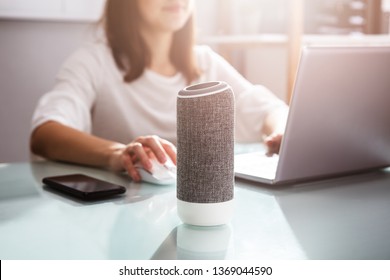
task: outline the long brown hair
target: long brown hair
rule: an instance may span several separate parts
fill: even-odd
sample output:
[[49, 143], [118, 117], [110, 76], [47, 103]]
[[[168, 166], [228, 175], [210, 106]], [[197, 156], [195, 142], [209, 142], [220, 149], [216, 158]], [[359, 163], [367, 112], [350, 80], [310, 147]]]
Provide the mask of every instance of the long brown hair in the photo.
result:
[[[149, 64], [151, 59], [149, 50], [146, 44], [142, 38], [139, 30], [140, 15], [136, 0], [107, 0], [102, 21], [107, 39], [117, 66], [124, 72], [124, 81], [129, 82], [133, 81], [142, 75], [143, 71]], [[171, 61], [178, 71], [184, 75], [188, 84], [195, 80], [199, 77], [200, 73], [195, 60], [193, 48], [195, 41], [195, 31], [194, 16], [191, 15], [184, 27], [174, 34], [170, 55]]]

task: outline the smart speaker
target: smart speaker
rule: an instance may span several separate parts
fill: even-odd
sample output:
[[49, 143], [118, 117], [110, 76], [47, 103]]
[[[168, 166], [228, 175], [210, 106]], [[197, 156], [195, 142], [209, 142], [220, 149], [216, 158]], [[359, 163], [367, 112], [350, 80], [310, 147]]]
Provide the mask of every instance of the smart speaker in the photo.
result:
[[177, 206], [178, 214], [182, 221], [187, 224], [202, 226], [214, 226], [228, 223], [233, 213], [234, 179], [234, 95], [230, 86], [224, 82], [214, 81], [193, 85], [185, 88], [178, 93], [177, 102]]

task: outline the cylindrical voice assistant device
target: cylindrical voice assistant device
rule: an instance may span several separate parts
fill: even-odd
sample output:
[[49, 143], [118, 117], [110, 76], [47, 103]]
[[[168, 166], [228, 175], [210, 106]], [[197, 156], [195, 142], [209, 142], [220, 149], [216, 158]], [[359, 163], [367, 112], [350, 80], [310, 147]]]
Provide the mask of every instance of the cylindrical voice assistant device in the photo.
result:
[[177, 205], [178, 215], [184, 223], [201, 226], [214, 226], [228, 223], [233, 213], [234, 181], [234, 95], [230, 86], [224, 82], [214, 81], [193, 85], [185, 88], [178, 93], [177, 102]]

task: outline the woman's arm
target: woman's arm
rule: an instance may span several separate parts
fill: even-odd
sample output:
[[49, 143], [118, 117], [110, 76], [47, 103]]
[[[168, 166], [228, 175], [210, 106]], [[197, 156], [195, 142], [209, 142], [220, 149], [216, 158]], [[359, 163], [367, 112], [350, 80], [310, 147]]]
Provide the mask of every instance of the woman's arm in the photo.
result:
[[113, 153], [122, 149], [125, 145], [102, 139], [81, 131], [72, 128], [53, 121], [48, 121], [34, 130], [31, 136], [30, 146], [33, 153], [52, 160], [56, 160], [82, 164], [91, 166], [107, 168], [119, 170], [113, 166], [110, 166], [110, 159]]
[[58, 123], [59, 122], [49, 121], [36, 128], [31, 135], [30, 146], [33, 153], [49, 159], [105, 168], [118, 172], [119, 171], [126, 170], [135, 181], [139, 181], [141, 178], [133, 164], [140, 162], [144, 168], [151, 170], [150, 156], [155, 156], [162, 164], [166, 161], [168, 157], [176, 164], [176, 149], [173, 144], [156, 136], [149, 136], [139, 137], [127, 145], [103, 139]]

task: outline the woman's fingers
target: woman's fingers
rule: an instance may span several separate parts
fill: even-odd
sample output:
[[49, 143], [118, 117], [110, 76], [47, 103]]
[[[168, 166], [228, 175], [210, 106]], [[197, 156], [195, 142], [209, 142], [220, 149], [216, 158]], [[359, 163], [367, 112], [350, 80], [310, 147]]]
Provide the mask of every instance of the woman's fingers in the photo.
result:
[[162, 140], [161, 142], [164, 149], [164, 150], [175, 165], [177, 164], [177, 151], [175, 146], [170, 142], [163, 139]]
[[280, 153], [279, 152], [282, 139], [283, 135], [279, 134], [275, 134], [277, 135], [271, 135], [264, 140], [265, 143], [267, 147], [267, 155], [271, 155]]
[[135, 168], [131, 158], [131, 156], [129, 153], [125, 152], [124, 151], [123, 157], [122, 155], [124, 169], [125, 169], [128, 174], [133, 180], [137, 182], [141, 180], [141, 178], [136, 168]]
[[123, 167], [133, 179], [133, 180], [138, 181], [141, 179], [136, 167], [137, 163], [141, 164], [144, 169], [151, 171], [152, 167], [151, 159], [156, 158], [160, 163], [164, 163], [170, 158], [176, 166], [176, 147], [170, 142], [157, 136], [142, 136], [144, 137], [139, 137], [129, 144], [127, 146], [123, 153]]
[[162, 144], [162, 139], [157, 136], [148, 136], [146, 137], [142, 137], [138, 139], [138, 142], [142, 144], [144, 146], [150, 149], [151, 151], [160, 163], [165, 163], [167, 159], [167, 154]]

